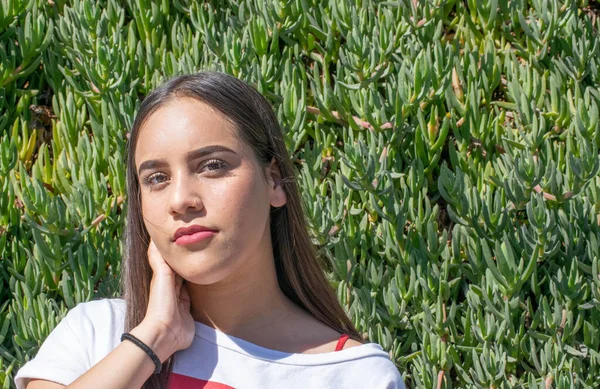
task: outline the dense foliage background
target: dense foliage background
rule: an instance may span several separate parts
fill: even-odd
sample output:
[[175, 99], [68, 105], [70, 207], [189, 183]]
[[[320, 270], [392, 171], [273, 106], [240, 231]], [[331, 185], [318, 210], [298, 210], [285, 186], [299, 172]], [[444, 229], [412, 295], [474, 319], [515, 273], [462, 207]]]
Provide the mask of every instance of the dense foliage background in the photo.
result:
[[117, 295], [125, 206], [124, 149], [134, 116], [142, 98], [168, 76], [208, 69], [228, 72], [254, 85], [273, 103], [293, 154], [315, 243], [331, 262], [328, 277], [358, 328], [389, 351], [410, 388], [600, 388], [600, 190], [599, 161], [600, 50], [598, 5], [568, 0], [406, 0], [402, 1], [292, 0], [185, 1], [115, 0], [94, 1], [36, 0], [0, 0], [0, 384], [9, 389], [16, 370], [37, 352], [38, 347], [67, 311], [81, 301]]

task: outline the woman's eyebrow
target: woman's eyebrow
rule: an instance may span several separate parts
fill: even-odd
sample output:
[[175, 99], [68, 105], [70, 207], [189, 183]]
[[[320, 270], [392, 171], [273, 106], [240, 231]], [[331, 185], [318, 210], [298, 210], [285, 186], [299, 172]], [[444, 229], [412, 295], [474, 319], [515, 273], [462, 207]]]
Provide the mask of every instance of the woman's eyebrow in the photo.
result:
[[214, 153], [221, 152], [227, 152], [237, 154], [231, 149], [221, 145], [212, 145], [208, 146], [195, 150], [191, 151], [186, 154], [186, 160], [192, 160], [209, 155]]
[[140, 164], [139, 168], [138, 169], [138, 176], [140, 176], [143, 171], [146, 170], [166, 166], [166, 162], [163, 160], [147, 160]]
[[[232, 153], [238, 155], [232, 150], [224, 146], [220, 145], [212, 145], [197, 149], [186, 153], [186, 158], [188, 161], [196, 159], [212, 154], [219, 152], [227, 152]], [[140, 175], [143, 170], [151, 169], [159, 167], [163, 167], [167, 165], [166, 161], [163, 159], [158, 159], [156, 160], [148, 160], [141, 163], [138, 169], [138, 175]]]

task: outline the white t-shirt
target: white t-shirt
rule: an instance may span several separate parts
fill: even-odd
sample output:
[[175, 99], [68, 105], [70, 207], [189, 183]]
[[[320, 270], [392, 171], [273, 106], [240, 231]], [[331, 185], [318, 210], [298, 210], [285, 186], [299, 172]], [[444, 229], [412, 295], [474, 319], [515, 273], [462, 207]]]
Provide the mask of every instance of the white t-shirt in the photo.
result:
[[[401, 376], [393, 362], [379, 344], [369, 343], [333, 352], [314, 354], [288, 353], [265, 348], [229, 335], [196, 321], [196, 335], [190, 347], [177, 352], [169, 389], [192, 389], [196, 388], [227, 389], [276, 389], [285, 388], [289, 389], [334, 388], [405, 389]], [[104, 299], [79, 304], [69, 312], [43, 343], [34, 359], [30, 360], [16, 373], [15, 382], [18, 389], [24, 389], [31, 378], [38, 378], [68, 385], [91, 368], [118, 346], [124, 326], [125, 301], [121, 299]]]

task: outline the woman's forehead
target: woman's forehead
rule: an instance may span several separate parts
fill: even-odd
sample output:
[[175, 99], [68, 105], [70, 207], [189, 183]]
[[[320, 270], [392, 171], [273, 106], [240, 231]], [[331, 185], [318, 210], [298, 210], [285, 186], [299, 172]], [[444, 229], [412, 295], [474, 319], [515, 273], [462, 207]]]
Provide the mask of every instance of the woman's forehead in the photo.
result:
[[184, 154], [199, 148], [214, 145], [221, 145], [242, 152], [245, 147], [239, 138], [234, 124], [219, 111], [207, 104], [191, 98], [178, 98], [162, 106], [150, 115], [140, 129], [140, 133], [137, 142], [135, 153], [137, 163], [141, 163], [143, 159], [167, 158], [174, 155]]

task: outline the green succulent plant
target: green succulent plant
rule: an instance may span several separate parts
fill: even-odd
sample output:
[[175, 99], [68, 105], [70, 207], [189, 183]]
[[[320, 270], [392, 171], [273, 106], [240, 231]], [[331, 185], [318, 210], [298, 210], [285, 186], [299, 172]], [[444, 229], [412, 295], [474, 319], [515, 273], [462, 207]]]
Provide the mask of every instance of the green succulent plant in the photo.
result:
[[143, 96], [171, 76], [203, 70], [225, 71], [253, 85], [272, 102], [292, 153], [312, 236], [340, 301], [366, 338], [385, 347], [410, 388], [600, 388], [600, 123], [600, 9], [596, 2], [563, 0], [404, 0], [390, 1], [302, 0], [176, 1], [123, 0], [0, 0], [0, 386], [12, 389], [14, 372], [30, 358], [69, 309], [93, 298], [117, 296], [126, 198], [123, 165], [128, 132]]

